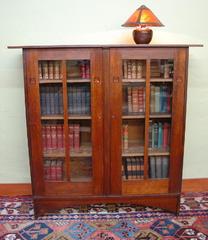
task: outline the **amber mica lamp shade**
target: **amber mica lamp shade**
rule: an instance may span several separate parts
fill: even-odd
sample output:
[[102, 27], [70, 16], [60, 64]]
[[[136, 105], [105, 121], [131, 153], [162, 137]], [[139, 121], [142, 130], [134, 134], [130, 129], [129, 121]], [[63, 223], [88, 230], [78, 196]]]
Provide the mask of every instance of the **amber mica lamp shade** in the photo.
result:
[[136, 44], [148, 44], [152, 40], [153, 32], [152, 30], [147, 27], [153, 26], [151, 27], [159, 27], [164, 26], [154, 14], [151, 10], [144, 5], [142, 5], [142, 6], [138, 8], [122, 26], [127, 27], [136, 27], [136, 28], [133, 32], [133, 37]]

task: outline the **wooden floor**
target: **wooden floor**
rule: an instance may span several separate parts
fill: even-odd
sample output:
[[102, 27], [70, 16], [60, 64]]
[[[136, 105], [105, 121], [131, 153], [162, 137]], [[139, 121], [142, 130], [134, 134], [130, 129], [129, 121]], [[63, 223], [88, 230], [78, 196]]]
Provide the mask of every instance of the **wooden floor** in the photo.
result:
[[[9, 196], [26, 195], [32, 195], [31, 184], [27, 183], [23, 184], [18, 184], [18, 183], [16, 184], [0, 184], [0, 196], [5, 195]], [[208, 178], [201, 178], [199, 179], [184, 179], [182, 185], [182, 192], [204, 192], [208, 191]]]

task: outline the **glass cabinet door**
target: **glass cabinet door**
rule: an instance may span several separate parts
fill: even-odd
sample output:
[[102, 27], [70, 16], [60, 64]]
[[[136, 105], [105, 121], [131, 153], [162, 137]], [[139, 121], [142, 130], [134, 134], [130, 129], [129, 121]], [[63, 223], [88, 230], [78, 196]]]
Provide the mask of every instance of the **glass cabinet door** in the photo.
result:
[[[42, 157], [44, 172], [45, 192], [51, 194], [55, 193], [72, 194], [101, 194], [102, 184], [100, 176], [102, 175], [102, 138], [99, 138], [102, 132], [102, 109], [98, 108], [102, 103], [102, 97], [101, 70], [97, 66], [99, 63], [99, 54], [96, 50], [90, 51], [75, 52], [70, 50], [60, 55], [60, 60], [51, 60], [52, 53], [49, 57], [50, 60], [39, 60], [38, 65], [40, 116], [41, 127]], [[97, 184], [96, 188], [92, 187]], [[95, 147], [97, 143], [99, 147]]]
[[[125, 195], [134, 194], [142, 194], [167, 193], [169, 188], [169, 178], [171, 135], [172, 113], [172, 100], [174, 69], [174, 55], [165, 50], [161, 53], [154, 49], [146, 51], [137, 49], [114, 49], [112, 53], [110, 62], [112, 75], [111, 82], [111, 101], [113, 105], [111, 108], [111, 129], [112, 133], [111, 142], [112, 146], [111, 155], [111, 177], [121, 179], [121, 184], [116, 180], [112, 184], [112, 193]], [[164, 57], [172, 54], [172, 58]], [[153, 59], [149, 58], [152, 56], [158, 56]], [[114, 153], [116, 148], [119, 153]], [[120, 135], [120, 139], [115, 136]]]

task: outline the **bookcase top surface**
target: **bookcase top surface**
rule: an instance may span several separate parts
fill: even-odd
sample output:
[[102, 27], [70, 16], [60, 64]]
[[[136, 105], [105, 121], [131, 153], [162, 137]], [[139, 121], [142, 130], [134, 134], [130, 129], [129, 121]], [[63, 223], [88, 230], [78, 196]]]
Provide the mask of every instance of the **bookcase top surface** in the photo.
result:
[[95, 45], [91, 44], [93, 45], [30, 45], [8, 46], [9, 49], [14, 49], [18, 48], [27, 49], [44, 49], [63, 48], [179, 48], [198, 47], [203, 47], [203, 45], [201, 44], [118, 44], [100, 45]]

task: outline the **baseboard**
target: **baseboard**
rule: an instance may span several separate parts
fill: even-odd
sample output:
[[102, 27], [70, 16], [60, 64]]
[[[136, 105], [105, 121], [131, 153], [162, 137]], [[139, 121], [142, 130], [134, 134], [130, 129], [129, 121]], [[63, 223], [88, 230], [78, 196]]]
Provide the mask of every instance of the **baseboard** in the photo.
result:
[[[10, 196], [27, 195], [31, 195], [32, 193], [31, 185], [30, 183], [20, 184], [17, 183], [13, 184], [0, 184], [0, 196]], [[208, 191], [208, 178], [200, 178], [198, 179], [183, 179], [182, 184], [182, 192], [204, 192]]]

